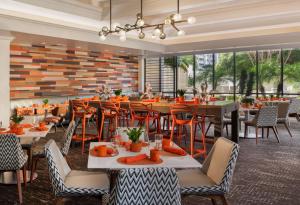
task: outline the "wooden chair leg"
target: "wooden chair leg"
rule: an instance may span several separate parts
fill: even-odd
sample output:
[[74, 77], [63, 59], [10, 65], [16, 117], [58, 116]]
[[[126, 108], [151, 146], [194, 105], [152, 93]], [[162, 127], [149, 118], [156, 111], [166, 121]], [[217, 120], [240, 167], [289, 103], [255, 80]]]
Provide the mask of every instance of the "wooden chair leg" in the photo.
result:
[[293, 137], [289, 128], [288, 124], [285, 122], [284, 125], [286, 128], [290, 136]]
[[24, 165], [23, 168], [22, 172], [23, 174], [23, 178], [24, 188], [26, 191], [27, 183], [27, 172], [26, 165]]
[[248, 127], [245, 123], [244, 137], [245, 138], [247, 138]]
[[272, 127], [272, 129], [278, 142], [279, 143], [280, 143], [279, 139], [278, 134], [275, 127]]
[[262, 129], [262, 138], [264, 138], [264, 128], [260, 128]]
[[18, 189], [19, 201], [21, 205], [23, 202], [22, 194], [21, 181], [21, 170], [16, 170], [17, 180], [17, 187]]
[[228, 205], [228, 203], [224, 195], [221, 195], [220, 197], [223, 204], [224, 205]]
[[213, 198], [211, 198], [211, 201], [213, 205], [217, 205], [216, 200]]
[[267, 139], [269, 136], [269, 130], [270, 128], [268, 126], [267, 131]]

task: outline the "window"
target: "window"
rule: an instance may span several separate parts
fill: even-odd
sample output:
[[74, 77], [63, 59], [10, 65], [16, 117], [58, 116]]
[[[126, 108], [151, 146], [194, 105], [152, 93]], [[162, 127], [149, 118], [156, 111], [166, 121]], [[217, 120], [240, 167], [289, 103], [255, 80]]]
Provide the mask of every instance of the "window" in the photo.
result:
[[162, 91], [165, 95], [174, 96], [177, 89], [186, 89], [188, 94], [192, 95], [194, 86], [201, 93], [201, 85], [207, 85], [207, 92], [213, 90], [218, 94], [232, 95], [232, 94], [244, 96], [247, 95], [253, 96], [258, 95], [300, 95], [300, 49], [274, 49], [272, 50], [248, 51], [208, 54], [185, 55], [181, 56], [154, 58], [146, 59], [146, 82], [151, 82], [154, 92]]
[[161, 57], [161, 91], [164, 95], [165, 96], [169, 96], [174, 97], [175, 83], [175, 72], [174, 74], [176, 62], [176, 58], [172, 57], [166, 58]]
[[233, 53], [218, 53], [216, 54], [215, 55], [215, 72], [214, 76], [215, 76], [214, 82], [215, 84], [214, 86], [217, 93], [234, 93], [234, 79], [233, 75], [234, 73], [233, 57]]
[[198, 89], [199, 92], [204, 92], [202, 91], [201, 90], [201, 85], [204, 84], [204, 85], [207, 84], [207, 92], [210, 92], [208, 91], [213, 90], [213, 54], [198, 54], [200, 55], [195, 55], [195, 88]]
[[283, 72], [284, 73], [283, 78], [284, 82], [283, 87], [283, 92], [289, 94], [300, 94], [300, 49], [291, 49], [287, 50], [283, 50]]
[[246, 96], [244, 95], [250, 96], [255, 93], [256, 93], [256, 52], [254, 51], [248, 51], [246, 52], [237, 52], [236, 55], [236, 93], [240, 94], [242, 96]]
[[193, 56], [191, 55], [188, 55], [184, 56], [179, 56], [178, 59], [177, 78], [177, 83], [178, 81], [177, 88], [179, 89], [183, 89], [187, 90], [187, 93], [192, 93], [193, 91], [193, 87], [194, 83], [193, 81], [194, 77], [193, 66]]
[[258, 54], [258, 85], [259, 93], [263, 95], [270, 94], [276, 95], [280, 95], [281, 93], [281, 88], [282, 84], [280, 83], [281, 67], [281, 54], [280, 50], [267, 50], [263, 51], [259, 51]]
[[148, 83], [150, 83], [152, 87], [152, 91], [155, 92], [159, 92], [159, 73], [160, 75], [159, 68], [160, 70], [159, 62], [159, 58], [148, 58], [146, 59], [145, 70], [145, 78], [146, 80], [145, 85]]

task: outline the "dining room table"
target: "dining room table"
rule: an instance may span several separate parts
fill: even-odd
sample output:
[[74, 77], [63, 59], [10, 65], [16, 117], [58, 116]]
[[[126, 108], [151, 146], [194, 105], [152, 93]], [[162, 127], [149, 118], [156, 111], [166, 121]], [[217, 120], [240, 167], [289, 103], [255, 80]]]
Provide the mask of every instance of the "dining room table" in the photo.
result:
[[[224, 125], [224, 121], [223, 118], [225, 114], [231, 114], [231, 120], [232, 124], [231, 129], [231, 140], [238, 143], [239, 137], [239, 103], [232, 101], [208, 101], [210, 102], [205, 102], [194, 104], [196, 103], [191, 103], [185, 104], [191, 107], [194, 112], [201, 116], [210, 116], [214, 118], [214, 133], [212, 137], [216, 140], [219, 137], [223, 137], [225, 134], [223, 129]], [[177, 102], [173, 101], [169, 102], [170, 101], [161, 100], [158, 102], [150, 102], [140, 100], [138, 101], [120, 101], [120, 106], [123, 108], [128, 109], [130, 103], [141, 102], [145, 104], [151, 104], [151, 109], [164, 114], [169, 114], [171, 107]], [[89, 105], [93, 106], [99, 109], [100, 107], [100, 100], [89, 100]], [[98, 119], [101, 119], [101, 112], [98, 112]]]
[[[155, 147], [150, 145], [141, 148], [143, 149], [139, 152], [132, 152], [121, 146], [116, 146], [111, 142], [91, 142], [90, 145], [90, 152], [89, 152], [87, 168], [90, 169], [110, 169], [115, 170], [119, 169], [134, 168], [158, 167], [164, 167], [180, 169], [195, 168], [201, 168], [202, 166], [198, 161], [188, 154], [184, 156], [179, 155], [171, 153], [161, 150], [160, 153], [161, 159], [161, 163], [155, 164], [156, 163], [144, 164], [129, 164], [121, 163], [117, 160], [122, 157], [126, 157], [135, 156], [139, 154], [145, 154], [150, 156], [150, 150]], [[109, 147], [112, 147], [117, 150], [117, 154], [115, 156], [107, 157], [102, 157], [94, 156], [92, 153], [93, 148], [100, 145], [105, 145]], [[180, 149], [175, 143], [173, 143], [173, 147]]]
[[[35, 126], [37, 126], [37, 120], [41, 119], [40, 116], [26, 116], [22, 123], [22, 124], [26, 124], [33, 125], [30, 127], [26, 127], [22, 130], [24, 130], [23, 134], [19, 135], [15, 135], [20, 139], [20, 143], [23, 149], [27, 151], [28, 159], [27, 164], [29, 168], [29, 166], [32, 160], [32, 146], [42, 138], [46, 137], [53, 125], [54, 124], [50, 124], [44, 126], [48, 128], [43, 131], [37, 130]], [[0, 175], [0, 184], [15, 184], [17, 183], [16, 176], [15, 172], [12, 172], [8, 171], [6, 172], [1, 172]], [[31, 171], [27, 170], [27, 182], [30, 181], [30, 172]], [[34, 181], [38, 176], [37, 173], [34, 173], [33, 178]], [[21, 180], [23, 183], [22, 173], [21, 175]], [[9, 128], [5, 129], [9, 132]], [[5, 133], [5, 130], [4, 131], [3, 133]]]

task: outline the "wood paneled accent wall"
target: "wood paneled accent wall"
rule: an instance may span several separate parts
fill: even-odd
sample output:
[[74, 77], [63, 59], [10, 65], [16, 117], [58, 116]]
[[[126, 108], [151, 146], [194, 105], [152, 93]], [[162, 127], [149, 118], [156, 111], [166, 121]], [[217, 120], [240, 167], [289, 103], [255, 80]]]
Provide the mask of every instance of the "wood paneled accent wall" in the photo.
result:
[[55, 96], [69, 96], [90, 95], [95, 93], [95, 88], [105, 84], [113, 89], [130, 89], [133, 91], [138, 91], [138, 57], [115, 54], [81, 50], [68, 50], [64, 45], [45, 45], [15, 44], [11, 44], [10, 87], [11, 99], [40, 98]]

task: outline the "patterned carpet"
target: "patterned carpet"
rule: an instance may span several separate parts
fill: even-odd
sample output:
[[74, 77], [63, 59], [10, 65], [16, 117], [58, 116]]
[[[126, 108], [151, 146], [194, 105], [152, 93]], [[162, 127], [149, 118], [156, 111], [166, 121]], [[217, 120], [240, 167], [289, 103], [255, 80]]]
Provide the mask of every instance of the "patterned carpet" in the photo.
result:
[[[257, 146], [254, 139], [240, 139], [240, 152], [233, 179], [233, 183], [230, 192], [227, 196], [229, 204], [234, 205], [300, 205], [300, 123], [292, 119], [291, 126], [294, 137], [290, 138], [285, 129], [280, 126], [279, 131], [281, 143], [278, 144], [273, 134], [268, 138], [260, 139], [259, 143]], [[38, 177], [33, 184], [28, 184], [27, 190], [23, 190], [24, 205], [47, 204], [54, 204], [54, 198], [48, 176], [45, 160], [41, 160], [38, 165]], [[69, 162], [71, 168], [84, 170], [87, 166], [87, 154], [82, 156], [80, 152], [80, 146], [74, 145], [70, 150], [68, 158]], [[18, 199], [17, 194], [17, 190], [15, 185], [0, 185], [0, 204], [17, 204]], [[188, 205], [210, 205], [211, 201], [204, 198], [192, 196], [183, 199], [183, 204]], [[80, 198], [76, 199], [67, 199], [64, 204], [81, 204], [85, 205], [100, 204], [99, 199], [87, 198]], [[61, 129], [55, 134], [49, 134], [46, 138], [54, 138], [59, 141], [63, 133]]]

